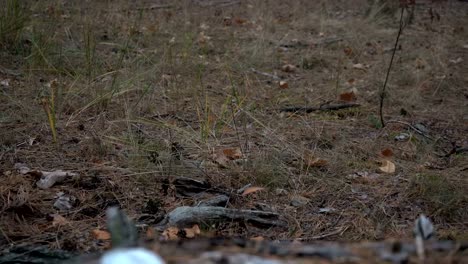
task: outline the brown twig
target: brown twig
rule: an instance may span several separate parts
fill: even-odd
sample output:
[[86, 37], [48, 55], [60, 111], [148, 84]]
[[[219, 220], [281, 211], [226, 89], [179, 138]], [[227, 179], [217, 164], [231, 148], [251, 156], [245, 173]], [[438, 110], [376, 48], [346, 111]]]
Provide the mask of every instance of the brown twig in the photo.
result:
[[279, 111], [282, 112], [302, 112], [309, 113], [315, 111], [325, 111], [336, 110], [360, 106], [360, 104], [356, 103], [338, 103], [334, 104], [326, 104], [318, 106], [306, 107], [296, 106], [280, 108]]

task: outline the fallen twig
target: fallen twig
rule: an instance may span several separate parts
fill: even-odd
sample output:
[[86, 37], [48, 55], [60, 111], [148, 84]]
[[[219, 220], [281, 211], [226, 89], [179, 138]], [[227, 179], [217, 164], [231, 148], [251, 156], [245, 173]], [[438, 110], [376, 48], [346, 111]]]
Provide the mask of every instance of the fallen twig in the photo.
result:
[[386, 124], [391, 123], [397, 123], [402, 124], [407, 126], [419, 134], [431, 140], [433, 140], [433, 138], [429, 136], [422, 131], [417, 128], [409, 123], [407, 122], [395, 120], [391, 120], [386, 122], [388, 123]]
[[460, 154], [464, 152], [468, 152], [468, 147], [456, 147], [456, 146], [452, 148], [447, 154], [441, 156], [445, 157], [449, 157], [454, 154]]
[[174, 5], [168, 4], [155, 4], [151, 5], [147, 7], [142, 7], [136, 9], [140, 10], [149, 10], [164, 9], [168, 9], [174, 7]]
[[318, 106], [306, 107], [300, 107], [296, 106], [280, 108], [279, 111], [282, 112], [302, 112], [309, 113], [315, 111], [325, 111], [336, 110], [360, 106], [360, 104], [356, 103], [339, 103], [337, 104], [326, 104]]
[[255, 210], [250, 210], [234, 209], [212, 206], [201, 206], [197, 207], [183, 206], [175, 209], [167, 215], [165, 219], [158, 226], [189, 226], [194, 224], [209, 223], [223, 221], [230, 221], [247, 222], [253, 225], [262, 227], [281, 226], [286, 226], [286, 222], [279, 220], [279, 214], [272, 212], [267, 212]]
[[229, 0], [223, 0], [219, 1], [214, 0], [216, 1], [208, 1], [210, 2], [203, 1], [199, 1], [199, 3], [198, 4], [203, 7], [217, 6], [218, 7], [226, 7], [232, 5], [239, 4], [240, 2], [240, 0], [233, 0], [235, 1]]
[[281, 78], [279, 76], [272, 74], [259, 71], [253, 68], [250, 70], [254, 73], [267, 77], [271, 78], [275, 80], [281, 80]]

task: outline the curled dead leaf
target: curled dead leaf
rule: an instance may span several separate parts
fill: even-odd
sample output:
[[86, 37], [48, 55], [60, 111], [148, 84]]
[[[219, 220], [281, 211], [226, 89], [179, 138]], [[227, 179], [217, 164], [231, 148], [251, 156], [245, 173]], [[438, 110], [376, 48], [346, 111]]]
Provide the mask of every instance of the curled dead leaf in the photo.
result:
[[296, 66], [295, 66], [291, 64], [286, 64], [282, 66], [281, 69], [282, 71], [286, 72], [291, 73], [296, 71]]
[[348, 56], [352, 56], [353, 54], [353, 50], [349, 47], [345, 47], [343, 50], [346, 55]]
[[340, 96], [340, 100], [346, 102], [353, 102], [357, 100], [356, 93], [355, 95], [354, 91], [350, 91], [350, 92], [341, 93]]
[[392, 149], [388, 148], [385, 149], [384, 148], [381, 152], [381, 155], [385, 157], [391, 157], [393, 156], [393, 152]]
[[96, 229], [95, 228], [92, 232], [92, 236], [93, 235], [95, 239], [102, 240], [110, 240], [111, 238], [111, 237], [110, 233], [104, 230]]
[[242, 153], [240, 149], [241, 148], [235, 147], [237, 148], [227, 148], [222, 150], [222, 152], [225, 156], [231, 160], [241, 159], [240, 158], [242, 157]]
[[236, 160], [242, 158], [243, 155], [240, 149], [241, 148], [235, 147], [237, 148], [227, 148], [219, 150], [214, 153], [212, 157], [213, 161], [215, 162], [222, 167], [228, 167], [229, 162], [232, 160]]
[[145, 234], [145, 238], [148, 240], [151, 240], [156, 238], [156, 232], [154, 228], [150, 227], [146, 230]]
[[388, 160], [384, 160], [382, 161], [382, 165], [383, 166], [379, 167], [379, 170], [385, 173], [394, 173], [396, 168], [394, 163]]
[[328, 161], [324, 159], [317, 157], [312, 153], [310, 151], [306, 151], [303, 158], [305, 164], [303, 164], [307, 167], [324, 167], [328, 165]]
[[178, 240], [179, 238], [178, 234], [180, 230], [176, 227], [168, 227], [163, 231], [162, 236], [165, 240]]
[[266, 189], [262, 187], [257, 187], [251, 186], [253, 187], [249, 187], [244, 190], [242, 194], [242, 196], [245, 196], [252, 193], [260, 191]]
[[281, 81], [279, 82], [279, 86], [281, 89], [285, 89], [289, 88], [289, 86], [287, 82], [285, 81]]
[[358, 64], [354, 64], [353, 67], [354, 69], [365, 70], [369, 68], [369, 65], [364, 64], [360, 63], [356, 63]]
[[64, 225], [68, 223], [68, 220], [64, 217], [58, 214], [54, 214], [50, 215], [52, 218], [52, 226], [60, 226]]
[[201, 231], [198, 225], [194, 225], [190, 228], [184, 228], [185, 233], [185, 237], [188, 238], [193, 238], [200, 234], [201, 232]]

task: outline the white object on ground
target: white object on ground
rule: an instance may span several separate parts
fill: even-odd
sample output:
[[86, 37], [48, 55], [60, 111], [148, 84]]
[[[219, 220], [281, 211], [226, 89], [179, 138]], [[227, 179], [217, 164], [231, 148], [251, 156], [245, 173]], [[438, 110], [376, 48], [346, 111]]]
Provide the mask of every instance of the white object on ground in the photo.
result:
[[100, 264], [165, 264], [164, 260], [159, 256], [149, 250], [141, 248], [131, 248], [129, 249], [118, 249], [112, 250], [106, 253], [101, 257]]

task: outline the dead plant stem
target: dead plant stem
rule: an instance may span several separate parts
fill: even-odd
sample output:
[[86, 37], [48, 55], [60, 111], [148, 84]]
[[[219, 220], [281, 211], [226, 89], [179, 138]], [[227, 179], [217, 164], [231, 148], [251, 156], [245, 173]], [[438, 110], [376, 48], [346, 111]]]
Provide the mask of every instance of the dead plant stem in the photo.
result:
[[401, 13], [399, 25], [399, 29], [395, 43], [393, 50], [391, 59], [386, 75], [382, 90], [380, 94], [380, 102], [379, 113], [382, 127], [385, 127], [385, 124], [383, 116], [383, 105], [385, 97], [385, 93], [386, 87], [391, 69], [396, 51], [397, 49], [398, 43], [403, 27], [403, 21], [404, 7], [401, 7]]

